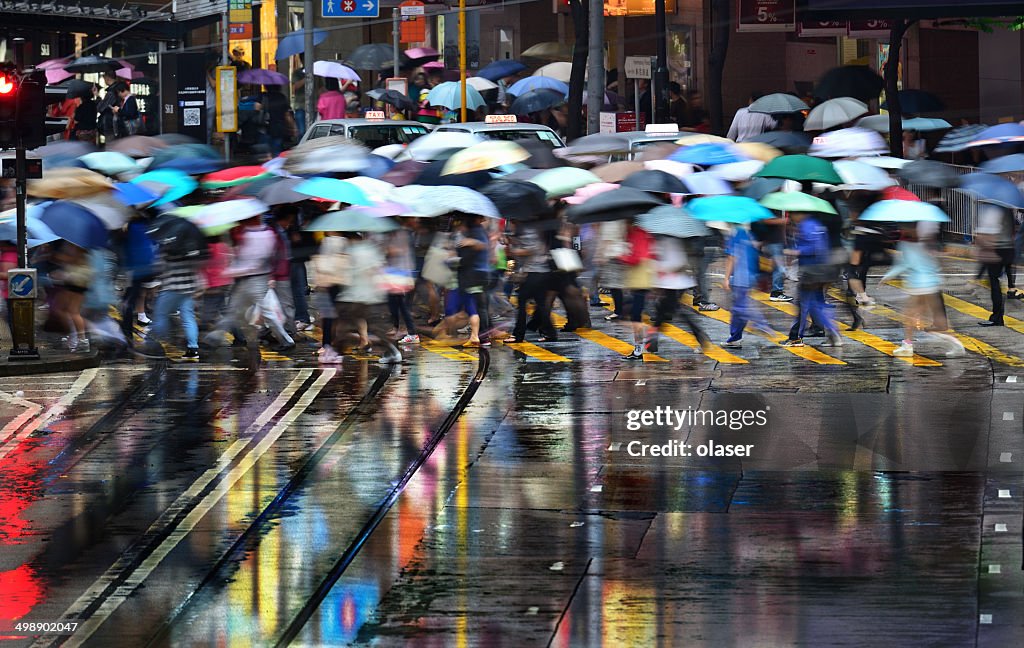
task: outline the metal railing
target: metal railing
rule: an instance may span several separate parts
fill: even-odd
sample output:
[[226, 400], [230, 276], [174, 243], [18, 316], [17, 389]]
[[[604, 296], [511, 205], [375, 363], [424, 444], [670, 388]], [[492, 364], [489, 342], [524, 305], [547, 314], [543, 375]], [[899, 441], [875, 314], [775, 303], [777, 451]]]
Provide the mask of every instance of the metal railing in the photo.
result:
[[[969, 243], [972, 239], [977, 213], [978, 200], [970, 194], [954, 189], [940, 189], [913, 184], [909, 184], [905, 187], [923, 200], [937, 202], [950, 217], [950, 222], [944, 225], [943, 232], [946, 237], [952, 239], [959, 239]], [[950, 165], [959, 175], [964, 175], [978, 171], [975, 167], [960, 165]]]

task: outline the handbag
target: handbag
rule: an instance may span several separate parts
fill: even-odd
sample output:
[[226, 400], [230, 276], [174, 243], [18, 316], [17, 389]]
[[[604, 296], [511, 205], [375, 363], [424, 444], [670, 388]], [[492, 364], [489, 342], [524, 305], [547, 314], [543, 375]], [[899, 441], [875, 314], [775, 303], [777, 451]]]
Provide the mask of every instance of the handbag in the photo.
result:
[[335, 253], [313, 255], [311, 259], [313, 268], [312, 285], [318, 287], [341, 286], [347, 285], [350, 281], [350, 274], [349, 259], [347, 255]]
[[579, 254], [576, 250], [569, 248], [555, 248], [550, 250], [550, 254], [557, 270], [564, 272], [579, 272], [583, 270], [583, 264]]
[[450, 251], [442, 244], [435, 243], [431, 245], [426, 254], [423, 268], [421, 272], [422, 277], [438, 286], [445, 287], [449, 286], [455, 278], [454, 272], [449, 265], [447, 261], [450, 256]]
[[631, 266], [627, 266], [624, 275], [624, 288], [632, 290], [644, 290], [652, 288], [655, 278], [654, 264], [646, 260], [638, 264]]

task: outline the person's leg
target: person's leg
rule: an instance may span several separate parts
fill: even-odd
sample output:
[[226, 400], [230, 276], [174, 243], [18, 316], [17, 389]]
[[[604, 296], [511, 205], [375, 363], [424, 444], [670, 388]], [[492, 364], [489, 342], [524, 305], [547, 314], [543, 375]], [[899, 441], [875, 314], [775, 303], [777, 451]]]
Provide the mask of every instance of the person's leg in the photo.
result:
[[290, 275], [289, 279], [295, 311], [295, 320], [303, 324], [309, 324], [310, 318], [307, 295], [308, 285], [308, 280], [305, 262], [301, 261], [292, 261], [290, 268]]
[[798, 319], [791, 330], [789, 336], [789, 340], [802, 339], [806, 332], [807, 325], [813, 311], [814, 292], [817, 288], [801, 282], [798, 293], [799, 309]]
[[767, 243], [764, 247], [765, 254], [772, 262], [772, 283], [771, 292], [773, 296], [784, 292], [785, 284], [785, 257], [783, 253], [784, 245], [780, 243]]
[[744, 329], [749, 321], [746, 317], [748, 310], [748, 293], [745, 288], [737, 286], [732, 286], [732, 309], [730, 323], [730, 335], [725, 344], [736, 343], [742, 339]]
[[553, 278], [550, 273], [537, 274], [539, 279], [536, 298], [536, 309], [535, 313], [538, 324], [538, 330], [544, 341], [556, 341], [558, 337], [558, 333], [553, 324], [551, 318], [551, 305], [553, 301], [548, 299], [554, 285], [552, 280]]
[[162, 291], [157, 294], [154, 306], [154, 313], [153, 322], [146, 336], [147, 341], [151, 340], [159, 342], [167, 339], [170, 327], [170, 315], [176, 308], [173, 302], [173, 298], [176, 293], [169, 291]]
[[[491, 326], [489, 311], [489, 295], [484, 289], [479, 292], [473, 293], [471, 296], [474, 302], [477, 315], [477, 323], [478, 331], [483, 333], [484, 340], [489, 338]], [[472, 326], [472, 317], [471, 319], [471, 328]]]
[[1003, 264], [999, 263], [989, 263], [984, 265], [988, 275], [990, 287], [990, 296], [992, 303], [992, 313], [988, 321], [997, 324], [1002, 324], [1004, 315], [1004, 299], [1000, 281], [1003, 270]]
[[624, 293], [622, 289], [618, 288], [611, 288], [610, 292], [613, 302], [613, 313], [621, 318], [625, 312]]
[[401, 334], [399, 316], [399, 301], [403, 295], [397, 294], [388, 294], [387, 301], [388, 309], [391, 320], [392, 328]]
[[524, 340], [527, 326], [527, 304], [534, 296], [539, 282], [537, 273], [528, 273], [520, 285], [517, 305], [516, 320], [513, 331], [513, 337], [517, 340]]
[[141, 285], [141, 281], [138, 277], [132, 276], [131, 280], [124, 293], [120, 310], [122, 331], [128, 340], [129, 344], [132, 343], [135, 318], [135, 307], [142, 289]]
[[177, 301], [177, 309], [180, 313], [181, 320], [187, 349], [198, 349], [198, 325], [195, 313], [195, 306], [193, 298], [190, 294], [178, 293], [174, 293], [180, 297]]
[[631, 290], [632, 300], [630, 318], [634, 334], [634, 339], [636, 344], [642, 344], [645, 339], [645, 327], [643, 321], [643, 313], [648, 290]]
[[283, 328], [293, 339], [296, 333], [295, 323], [296, 319], [293, 292], [290, 281], [279, 280], [275, 282], [274, 289], [284, 315]]

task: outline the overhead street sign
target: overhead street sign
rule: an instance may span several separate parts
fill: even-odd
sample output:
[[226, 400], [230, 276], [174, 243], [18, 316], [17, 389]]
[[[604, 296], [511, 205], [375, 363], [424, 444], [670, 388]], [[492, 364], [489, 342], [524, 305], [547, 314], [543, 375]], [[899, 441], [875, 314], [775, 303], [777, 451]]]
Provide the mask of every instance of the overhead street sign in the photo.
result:
[[322, 16], [325, 18], [374, 18], [379, 17], [379, 0], [321, 0], [322, 4]]

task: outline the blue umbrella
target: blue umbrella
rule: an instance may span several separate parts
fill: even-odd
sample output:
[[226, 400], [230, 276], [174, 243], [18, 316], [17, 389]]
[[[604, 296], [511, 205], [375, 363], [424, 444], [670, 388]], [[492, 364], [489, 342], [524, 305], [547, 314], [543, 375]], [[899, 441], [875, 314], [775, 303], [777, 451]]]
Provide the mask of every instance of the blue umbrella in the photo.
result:
[[155, 167], [151, 164], [150, 168], [167, 169], [173, 169], [182, 171], [190, 175], [202, 175], [220, 170], [224, 167], [224, 162], [220, 160], [214, 160], [203, 158], [196, 158], [182, 157], [163, 162]]
[[64, 201], [57, 201], [52, 203], [43, 210], [40, 220], [52, 230], [53, 234], [69, 242], [82, 248], [89, 249], [103, 247], [107, 245], [108, 236], [106, 226], [97, 216], [90, 211], [76, 204]]
[[[40, 245], [60, 238], [39, 218], [45, 208], [50, 202], [27, 205], [26, 212], [26, 229], [30, 247]], [[16, 241], [17, 237], [16, 230], [16, 210], [12, 209], [0, 214], [0, 223], [4, 236], [11, 235], [10, 239], [3, 238], [2, 240]]]
[[[461, 108], [461, 82], [444, 82], [431, 89], [428, 95], [427, 101], [429, 105], [443, 107], [454, 110]], [[487, 104], [476, 89], [467, 85], [466, 89], [467, 105], [467, 110], [475, 110]]]
[[394, 161], [383, 156], [375, 154], [371, 154], [367, 156], [368, 166], [362, 171], [362, 175], [369, 177], [378, 179], [390, 170], [395, 165]]
[[545, 89], [558, 91], [565, 96], [569, 91], [569, 85], [554, 78], [546, 77], [531, 76], [521, 79], [516, 82], [506, 90], [507, 93], [516, 96], [520, 96], [531, 90]]
[[1024, 141], [1024, 125], [1017, 123], [1006, 123], [990, 127], [977, 134], [973, 140], [967, 144], [967, 147], [972, 147], [1007, 143], [1020, 142]]
[[[279, 41], [275, 56], [275, 60], [283, 60], [295, 55], [305, 52], [304, 31], [288, 33]], [[313, 45], [319, 45], [328, 37], [328, 31], [325, 29], [313, 29]]]
[[672, 153], [667, 159], [678, 162], [707, 166], [737, 162], [749, 159], [734, 150], [729, 146], [723, 144], [707, 143], [681, 148]]
[[154, 171], [150, 171], [133, 178], [130, 183], [140, 185], [149, 192], [158, 194], [159, 198], [152, 206], [159, 206], [177, 200], [195, 191], [198, 187], [198, 182], [188, 174], [180, 170], [174, 169], [159, 169]]
[[[16, 223], [9, 221], [4, 221], [0, 223], [0, 240], [15, 243], [17, 242], [17, 232]], [[61, 239], [58, 236], [50, 231], [49, 235], [44, 235], [41, 237], [29, 235], [27, 240], [28, 248], [36, 247]], [[40, 221], [39, 225], [49, 230], [47, 226]]]
[[507, 60], [501, 60], [492, 62], [479, 70], [477, 76], [493, 81], [519, 73], [527, 69], [527, 66], [517, 60], [511, 59]]
[[973, 124], [956, 128], [945, 134], [936, 147], [932, 152], [939, 153], [952, 153], [962, 151], [969, 147], [970, 143], [989, 127], [983, 124]]
[[993, 174], [1004, 173], [1012, 173], [1024, 171], [1024, 154], [1018, 153], [986, 161], [980, 167], [984, 172]]
[[295, 192], [340, 203], [369, 206], [373, 204], [366, 194], [359, 187], [346, 181], [332, 178], [314, 177], [294, 187]]
[[1024, 196], [1014, 183], [1005, 178], [987, 173], [972, 173], [961, 177], [961, 190], [976, 196], [979, 200], [1019, 209], [1024, 208]]
[[905, 222], [935, 222], [940, 223], [949, 221], [949, 217], [939, 208], [931, 203], [905, 200], [883, 200], [873, 204], [860, 215], [859, 220], [866, 221]]
[[131, 206], [135, 206], [140, 205], [154, 201], [161, 197], [158, 194], [151, 192], [144, 186], [128, 182], [123, 183], [115, 183], [113, 197], [124, 205]]
[[[525, 92], [522, 96], [516, 96], [515, 99], [509, 107], [509, 113], [516, 115], [527, 115], [531, 113], [538, 112], [565, 102], [565, 95], [559, 91], [548, 89], [536, 89]], [[533, 78], [543, 78], [541, 77], [530, 77]]]
[[688, 193], [698, 195], [725, 195], [732, 194], [733, 190], [726, 181], [710, 172], [703, 172], [682, 177], [682, 181], [686, 187]]
[[704, 221], [718, 221], [738, 224], [742, 224], [775, 217], [770, 211], [753, 199], [741, 196], [714, 196], [694, 199], [686, 204], [685, 208], [694, 218]]

